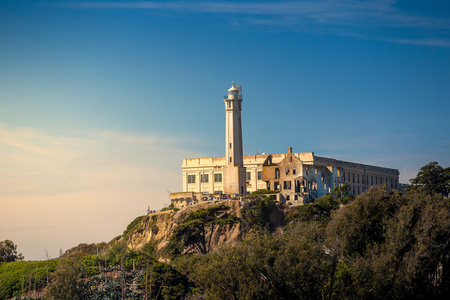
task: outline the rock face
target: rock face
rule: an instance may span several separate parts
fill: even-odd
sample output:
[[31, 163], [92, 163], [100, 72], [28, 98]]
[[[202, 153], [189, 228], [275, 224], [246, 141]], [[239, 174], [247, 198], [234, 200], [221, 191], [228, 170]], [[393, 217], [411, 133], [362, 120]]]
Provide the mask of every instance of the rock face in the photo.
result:
[[[127, 245], [130, 249], [139, 250], [147, 243], [152, 242], [157, 244], [157, 251], [160, 252], [165, 248], [176, 226], [180, 224], [191, 212], [201, 209], [217, 205], [218, 203], [206, 202], [182, 208], [178, 212], [168, 211], [151, 214], [143, 218], [141, 222], [128, 234]], [[211, 244], [212, 250], [221, 244], [225, 244], [234, 245], [240, 241], [244, 235], [242, 223], [236, 223], [228, 226], [224, 232], [219, 233], [217, 229], [212, 233]], [[269, 218], [272, 229], [284, 225], [284, 218], [292, 209], [284, 205], [275, 204], [272, 208]], [[242, 217], [242, 212], [243, 206], [242, 202], [235, 200], [224, 200], [219, 203], [229, 206], [228, 213], [240, 218]]]

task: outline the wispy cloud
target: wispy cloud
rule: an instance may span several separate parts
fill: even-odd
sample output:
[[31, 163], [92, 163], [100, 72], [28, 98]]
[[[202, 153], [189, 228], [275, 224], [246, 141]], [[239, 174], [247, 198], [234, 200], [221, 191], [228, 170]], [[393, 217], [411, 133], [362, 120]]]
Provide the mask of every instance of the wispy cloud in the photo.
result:
[[[449, 47], [450, 39], [447, 34], [450, 26], [450, 19], [436, 18], [418, 15], [413, 15], [396, 9], [394, 0], [368, 0], [364, 1], [344, 0], [340, 1], [330, 0], [313, 1], [307, 0], [305, 1], [273, 2], [210, 2], [206, 1], [196, 2], [165, 2], [151, 1], [129, 2], [72, 2], [58, 5], [72, 8], [101, 9], [109, 8], [126, 9], [141, 9], [175, 11], [179, 13], [186, 13], [232, 15], [250, 26], [267, 27], [275, 27], [294, 30], [303, 30], [318, 26], [336, 26], [344, 28], [347, 33], [350, 27], [359, 33], [362, 27], [368, 30], [378, 31], [383, 28], [392, 30], [409, 29], [414, 29], [419, 31], [426, 30], [426, 34], [407, 39], [392, 38], [383, 40], [396, 43], [415, 44], [442, 47]], [[445, 35], [431, 36], [434, 30], [447, 32]], [[374, 35], [367, 33], [365, 38], [380, 39]], [[336, 34], [340, 31], [332, 30]]]
[[[0, 124], [0, 237], [15, 240], [28, 260], [39, 257], [45, 247], [56, 254], [60, 247], [66, 249], [80, 242], [107, 240], [119, 234], [134, 217], [144, 214], [148, 205], [153, 209], [161, 208], [165, 203], [169, 203], [167, 190], [177, 191], [181, 189], [180, 167], [182, 158], [189, 156], [198, 157], [204, 154], [190, 152], [183, 149], [178, 138], [154, 135], [142, 135], [108, 131], [67, 133], [63, 135], [56, 135], [31, 128], [13, 128]], [[42, 249], [27, 249], [25, 245], [33, 241], [35, 246], [40, 243], [36, 237], [52, 237]], [[107, 226], [99, 226], [99, 224], [110, 224]], [[19, 219], [21, 226], [16, 226]]]

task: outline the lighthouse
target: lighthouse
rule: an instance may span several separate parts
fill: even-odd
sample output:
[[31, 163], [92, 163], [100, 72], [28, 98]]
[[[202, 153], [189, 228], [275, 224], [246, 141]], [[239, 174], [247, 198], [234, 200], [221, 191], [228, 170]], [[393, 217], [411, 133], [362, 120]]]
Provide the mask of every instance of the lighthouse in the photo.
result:
[[224, 192], [227, 194], [237, 194], [246, 195], [246, 169], [243, 163], [243, 154], [242, 131], [241, 119], [242, 89], [241, 85], [235, 85], [233, 81], [231, 88], [228, 91], [228, 95], [224, 98], [226, 119], [226, 145], [225, 149], [226, 163], [224, 170]]

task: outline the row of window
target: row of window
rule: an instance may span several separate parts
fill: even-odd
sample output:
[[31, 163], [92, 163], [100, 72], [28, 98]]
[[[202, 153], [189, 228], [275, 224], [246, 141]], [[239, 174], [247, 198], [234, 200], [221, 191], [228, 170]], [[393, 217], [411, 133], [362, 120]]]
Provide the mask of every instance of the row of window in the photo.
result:
[[[209, 181], [209, 174], [202, 174], [200, 177], [200, 182], [203, 183], [208, 183]], [[217, 173], [215, 174], [214, 175], [214, 182], [222, 182], [222, 173]], [[196, 175], [187, 175], [188, 184], [189, 183], [196, 183]]]
[[347, 175], [348, 173], [347, 181], [345, 176], [345, 172], [343, 172], [343, 179], [344, 183], [345, 181], [359, 184], [361, 178], [361, 182], [364, 186], [367, 182], [367, 185], [376, 185], [385, 183], [391, 186], [389, 187], [392, 188], [397, 188], [397, 180], [381, 177], [371, 175], [370, 178], [370, 184], [369, 181], [369, 175], [362, 175], [348, 172]]
[[[262, 179], [262, 171], [258, 171], [257, 174], [257, 180], [261, 181]], [[251, 172], [246, 172], [246, 180], [249, 181], [250, 181], [252, 176], [251, 177]]]
[[[203, 174], [201, 175], [200, 176], [200, 182], [203, 183], [208, 183], [209, 181], [209, 174]], [[187, 175], [187, 179], [189, 184], [194, 183], [196, 183], [196, 175]], [[222, 182], [222, 173], [217, 173], [215, 174], [214, 175], [214, 182]], [[262, 179], [262, 171], [258, 171], [257, 174], [257, 180], [261, 181]], [[246, 172], [246, 180], [249, 181], [251, 180], [251, 172]]]

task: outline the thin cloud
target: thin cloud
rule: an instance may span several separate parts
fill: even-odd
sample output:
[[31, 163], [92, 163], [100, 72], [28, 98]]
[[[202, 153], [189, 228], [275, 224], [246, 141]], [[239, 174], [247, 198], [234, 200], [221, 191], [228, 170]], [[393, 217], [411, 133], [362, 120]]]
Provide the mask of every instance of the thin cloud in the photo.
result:
[[401, 12], [394, 8], [395, 1], [387, 0], [352, 1], [348, 0], [340, 1], [323, 0], [321, 1], [305, 1], [287, 2], [259, 3], [255, 2], [251, 3], [233, 2], [224, 3], [220, 2], [164, 2], [148, 1], [129, 3], [131, 2], [75, 2], [55, 5], [62, 7], [83, 8], [114, 8], [137, 9], [166, 10], [176, 10], [184, 12], [247, 15], [276, 16], [285, 16], [296, 15], [300, 18], [304, 18], [319, 23], [331, 24], [372, 23], [382, 26], [430, 27], [441, 28], [450, 28], [450, 21], [447, 19], [442, 19], [419, 16], [408, 15]]
[[[229, 20], [231, 26], [236, 27], [235, 22], [239, 19], [239, 30], [245, 24], [256, 29], [262, 29], [272, 31], [277, 28], [283, 30], [318, 31], [317, 27], [324, 27], [320, 32], [328, 34], [338, 34], [354, 30], [354, 36], [374, 40], [381, 40], [392, 43], [414, 44], [438, 47], [449, 47], [450, 41], [446, 33], [450, 27], [450, 20], [446, 18], [435, 18], [405, 13], [395, 8], [396, 0], [375, 0], [359, 1], [345, 0], [341, 1], [329, 0], [320, 1], [297, 1], [260, 3], [256, 2], [169, 2], [148, 1], [134, 2], [76, 2], [57, 4], [55, 6], [88, 9], [139, 9], [173, 11], [179, 13], [214, 14], [227, 16], [232, 15], [235, 20]], [[407, 39], [394, 38], [395, 34], [400, 34], [391, 31], [412, 30], [417, 31], [414, 36]], [[383, 28], [390, 31], [383, 33], [393, 38], [380, 38], [378, 34]], [[362, 29], [366, 30], [365, 34], [361, 34]], [[338, 30], [332, 27], [338, 27], [342, 30]], [[342, 35], [352, 35], [347, 33]]]
[[390, 40], [393, 42], [401, 44], [421, 45], [429, 46], [438, 47], [450, 48], [450, 40], [434, 39], [426, 39], [422, 40], [418, 39], [398, 39], [396, 40]]

